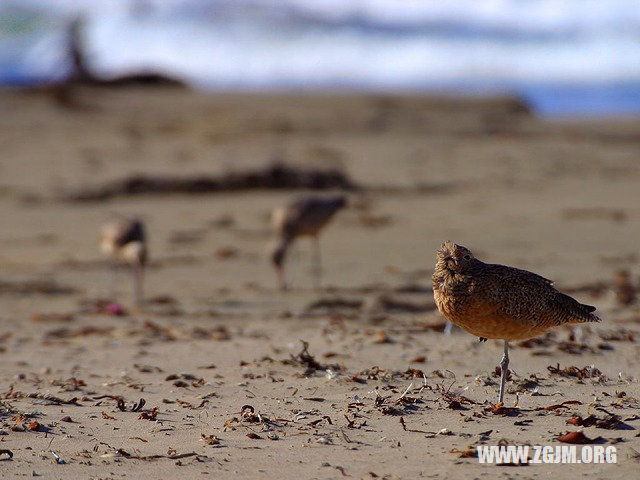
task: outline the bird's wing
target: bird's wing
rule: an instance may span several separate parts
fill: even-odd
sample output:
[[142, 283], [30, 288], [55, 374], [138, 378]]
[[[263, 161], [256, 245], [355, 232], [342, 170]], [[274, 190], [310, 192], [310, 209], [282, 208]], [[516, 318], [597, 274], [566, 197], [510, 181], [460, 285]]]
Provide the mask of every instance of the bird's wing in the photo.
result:
[[497, 264], [489, 264], [479, 285], [483, 292], [482, 296], [498, 310], [510, 316], [518, 318], [525, 318], [544, 304], [552, 302], [557, 293], [552, 281], [534, 273], [524, 270]]
[[505, 300], [502, 307], [503, 311], [518, 318], [544, 318], [556, 324], [581, 322], [600, 321], [599, 317], [593, 313], [596, 307], [582, 304], [573, 298], [559, 291], [553, 286], [553, 282], [539, 275], [528, 271], [500, 265], [492, 265], [490, 270], [492, 279], [494, 284], [493, 289], [500, 292]]
[[335, 198], [331, 197], [329, 198], [312, 198], [301, 207], [300, 212], [300, 221], [310, 225], [319, 225], [321, 226], [327, 223], [344, 205], [343, 201], [338, 197]]
[[553, 281], [535, 273], [525, 270], [499, 264], [487, 264], [487, 271], [493, 276], [499, 277], [509, 281], [514, 281], [523, 282], [540, 287], [544, 285], [551, 287], [555, 284]]
[[145, 238], [144, 228], [141, 221], [125, 219], [118, 222], [118, 227], [115, 231], [114, 240], [116, 245], [121, 246], [125, 245], [128, 243], [136, 241], [140, 242], [144, 242]]
[[555, 285], [553, 281], [535, 273], [525, 270], [512, 267], [504, 267], [514, 271], [520, 274], [527, 278], [527, 281], [545, 284], [551, 286]]

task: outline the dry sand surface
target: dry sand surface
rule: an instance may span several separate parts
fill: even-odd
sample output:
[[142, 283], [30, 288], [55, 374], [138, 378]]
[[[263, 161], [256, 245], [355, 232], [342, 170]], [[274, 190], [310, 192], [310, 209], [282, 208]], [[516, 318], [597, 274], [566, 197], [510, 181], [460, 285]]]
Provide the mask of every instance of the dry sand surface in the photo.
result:
[[[640, 422], [638, 375], [640, 360], [639, 256], [640, 220], [640, 120], [540, 120], [512, 100], [333, 95], [301, 96], [207, 95], [169, 89], [79, 89], [64, 106], [48, 93], [0, 92], [0, 319], [0, 377], [1, 415], [0, 448], [11, 451], [0, 456], [2, 478], [209, 478], [463, 478], [637, 478]], [[467, 246], [482, 259], [537, 271], [580, 300], [596, 306], [604, 321], [573, 332], [563, 327], [541, 339], [513, 343], [506, 409], [497, 409], [497, 367], [503, 348], [497, 340], [482, 344], [464, 332], [442, 335], [443, 319], [434, 308], [430, 281], [437, 247], [447, 238]], [[72, 201], [75, 192], [95, 190], [135, 174], [176, 177], [212, 176], [263, 168], [275, 161], [298, 167], [342, 170], [360, 189], [351, 193], [353, 207], [339, 213], [321, 237], [325, 270], [322, 290], [313, 290], [310, 272], [311, 241], [301, 240], [289, 261], [294, 288], [280, 293], [267, 258], [270, 210], [295, 194], [293, 190], [256, 189], [195, 195], [172, 193], [118, 195], [99, 201]], [[146, 304], [138, 311], [131, 308], [131, 277], [120, 271], [117, 296], [129, 315], [105, 314], [109, 268], [98, 250], [98, 227], [113, 211], [139, 215], [148, 225], [151, 259], [146, 278]], [[617, 465], [574, 465], [485, 466], [466, 454], [478, 445], [515, 444], [561, 445], [557, 436], [579, 430], [596, 443], [618, 447]]]

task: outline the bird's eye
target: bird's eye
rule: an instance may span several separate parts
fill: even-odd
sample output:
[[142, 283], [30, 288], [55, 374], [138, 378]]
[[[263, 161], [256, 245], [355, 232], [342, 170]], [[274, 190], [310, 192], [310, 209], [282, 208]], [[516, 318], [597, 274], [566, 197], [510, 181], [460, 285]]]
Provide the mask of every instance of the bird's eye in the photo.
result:
[[465, 254], [463, 257], [464, 260], [470, 260], [471, 258], [472, 257], [468, 254]]

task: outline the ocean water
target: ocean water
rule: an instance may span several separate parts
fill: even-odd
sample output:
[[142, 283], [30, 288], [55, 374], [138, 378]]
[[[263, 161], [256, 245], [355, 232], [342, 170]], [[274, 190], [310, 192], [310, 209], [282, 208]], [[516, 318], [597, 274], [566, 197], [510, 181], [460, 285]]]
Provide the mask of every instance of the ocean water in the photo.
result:
[[84, 37], [92, 71], [106, 79], [142, 70], [168, 74], [203, 89], [295, 90], [316, 89], [417, 92], [452, 92], [472, 95], [504, 92], [523, 96], [537, 111], [547, 115], [593, 115], [640, 114], [640, 2], [631, 0], [169, 0], [0, 0], [0, 84], [29, 84], [56, 81], [69, 76], [70, 62], [66, 52], [68, 24], [76, 15], [84, 18]]

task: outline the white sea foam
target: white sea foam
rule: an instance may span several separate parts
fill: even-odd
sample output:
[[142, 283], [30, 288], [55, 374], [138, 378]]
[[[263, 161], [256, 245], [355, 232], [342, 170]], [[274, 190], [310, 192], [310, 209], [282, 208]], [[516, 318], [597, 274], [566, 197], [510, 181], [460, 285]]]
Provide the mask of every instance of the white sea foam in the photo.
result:
[[444, 1], [407, 0], [157, 0], [4, 0], [0, 5], [0, 81], [15, 77], [58, 78], [69, 70], [64, 58], [64, 25], [73, 15], [82, 14], [86, 21], [84, 32], [92, 67], [100, 76], [111, 77], [143, 69], [163, 72], [208, 88], [353, 88], [395, 90], [399, 89], [460, 88], [473, 90], [508, 89], [519, 91], [549, 91], [549, 86], [611, 89], [623, 84], [628, 102], [640, 104], [640, 93], [628, 85], [640, 85], [640, 2], [629, 0], [452, 0]]

